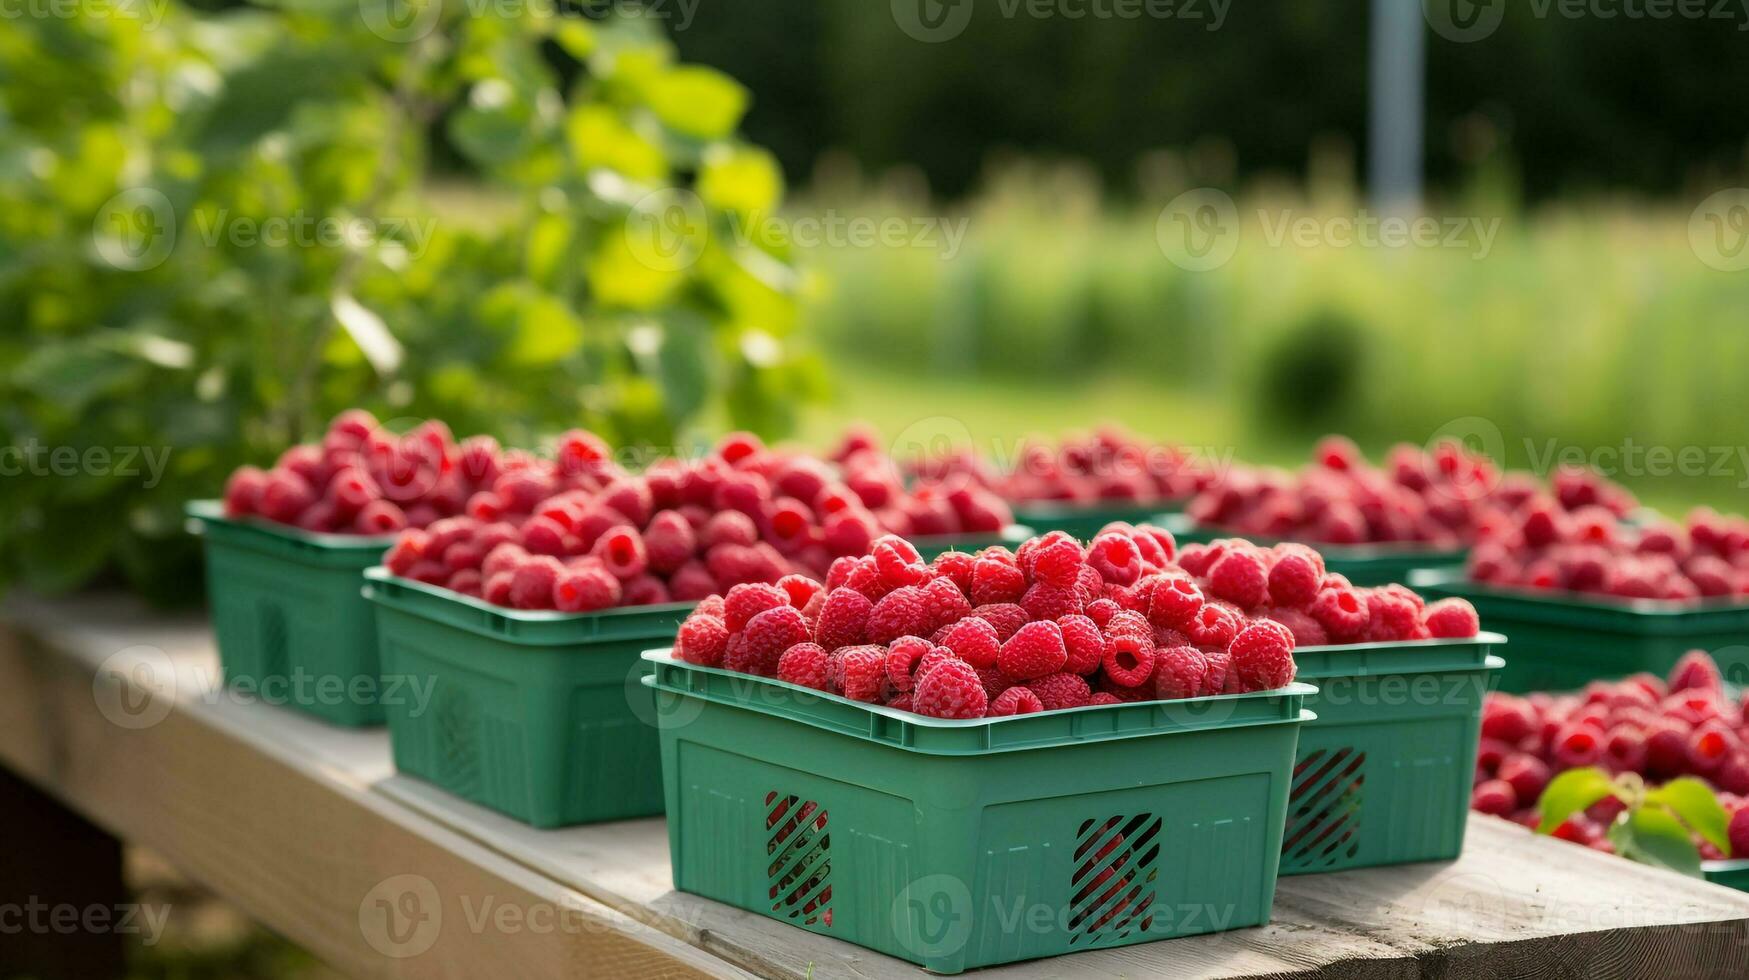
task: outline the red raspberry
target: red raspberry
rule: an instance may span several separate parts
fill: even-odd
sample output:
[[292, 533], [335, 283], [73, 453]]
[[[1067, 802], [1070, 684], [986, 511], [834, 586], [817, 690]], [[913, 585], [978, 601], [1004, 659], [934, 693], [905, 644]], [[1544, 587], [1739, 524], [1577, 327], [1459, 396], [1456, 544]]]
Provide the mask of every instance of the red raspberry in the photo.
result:
[[674, 652], [677, 657], [686, 662], [709, 667], [721, 666], [730, 635], [728, 629], [719, 617], [695, 613], [683, 622], [678, 631]]
[[1200, 543], [1193, 543], [1181, 549], [1176, 562], [1184, 571], [1196, 576], [1205, 575], [1216, 559], [1223, 551], [1218, 553], [1211, 545]]
[[592, 551], [593, 556], [600, 560], [607, 571], [623, 581], [643, 574], [648, 567], [648, 559], [643, 538], [633, 526], [620, 525], [610, 529], [598, 538]]
[[1271, 598], [1277, 606], [1303, 607], [1315, 600], [1324, 571], [1321, 555], [1311, 548], [1295, 544], [1281, 544], [1274, 549], [1274, 563], [1268, 573], [1268, 587]]
[[672, 573], [693, 557], [697, 549], [697, 537], [692, 527], [684, 516], [673, 510], [664, 510], [655, 515], [643, 535], [645, 547], [651, 569], [662, 574]]
[[955, 719], [981, 718], [987, 710], [989, 699], [976, 671], [971, 665], [957, 660], [947, 660], [928, 672], [919, 682], [913, 696], [913, 711], [928, 716]]
[[1285, 607], [1274, 607], [1263, 612], [1266, 617], [1286, 627], [1294, 637], [1296, 648], [1327, 645], [1329, 641], [1323, 627], [1309, 614], [1300, 609]]
[[1250, 624], [1236, 636], [1229, 648], [1232, 663], [1231, 670], [1242, 693], [1279, 689], [1292, 682], [1296, 669], [1292, 654], [1294, 649], [1293, 635], [1284, 627], [1271, 621], [1266, 620]]
[[724, 599], [724, 622], [731, 632], [741, 632], [755, 616], [767, 610], [787, 605], [789, 601], [787, 593], [775, 586], [759, 583], [734, 585], [727, 593]]
[[987, 668], [997, 664], [1002, 642], [995, 627], [980, 616], [970, 616], [946, 628], [940, 644], [952, 651], [955, 655], [978, 668]]
[[975, 606], [973, 615], [985, 620], [995, 627], [999, 639], [1005, 642], [1030, 620], [1026, 611], [1018, 605], [998, 603]]
[[1102, 598], [1087, 604], [1083, 612], [1096, 626], [1102, 628], [1110, 619], [1114, 615], [1122, 609], [1114, 600], [1107, 598]]
[[799, 609], [805, 609], [814, 596], [822, 591], [822, 585], [810, 577], [798, 574], [791, 574], [780, 578], [776, 585], [788, 595], [789, 603]]
[[828, 594], [815, 626], [815, 640], [828, 650], [863, 644], [866, 640], [866, 623], [873, 604], [865, 595], [848, 588], [836, 588]]
[[[422, 559], [429, 545], [429, 535], [423, 530], [407, 530], [401, 534], [394, 545], [389, 549], [384, 558], [384, 565], [395, 575], [405, 577], [415, 564]], [[516, 553], [506, 552], [499, 567], [491, 570], [495, 572], [513, 569], [520, 557], [520, 548]]]
[[1738, 807], [1728, 826], [1728, 837], [1731, 847], [1731, 856], [1736, 859], [1749, 859], [1749, 802]]
[[1089, 702], [1090, 706], [1103, 706], [1120, 704], [1125, 703], [1123, 700], [1107, 692], [1097, 692], [1092, 695]]
[[806, 623], [800, 612], [786, 602], [776, 607], [766, 609], [751, 618], [740, 634], [739, 664], [729, 664], [730, 668], [762, 676], [774, 676], [780, 655], [792, 646], [810, 641]]
[[910, 543], [896, 536], [889, 535], [879, 539], [874, 543], [872, 553], [882, 580], [892, 587], [923, 585], [928, 579], [931, 573], [917, 551]]
[[1643, 772], [1648, 756], [1647, 740], [1644, 732], [1636, 726], [1628, 723], [1620, 723], [1611, 728], [1605, 737], [1604, 750], [1604, 760], [1612, 770], [1620, 772]]
[[885, 667], [888, 679], [894, 689], [900, 692], [910, 692], [913, 687], [914, 674], [923, 659], [935, 649], [928, 641], [916, 637], [908, 636], [899, 638], [892, 642], [885, 657]]
[[1199, 647], [1205, 658], [1208, 668], [1202, 693], [1205, 696], [1225, 693], [1229, 685], [1232, 661], [1231, 654], [1223, 647]]
[[1118, 686], [1129, 688], [1140, 687], [1152, 678], [1155, 668], [1155, 650], [1151, 629], [1144, 634], [1131, 631], [1108, 631], [1102, 657], [1104, 676]]
[[1028, 542], [1030, 549], [1023, 546], [1022, 569], [1029, 571], [1034, 582], [1042, 582], [1062, 588], [1071, 588], [1076, 584], [1086, 560], [1085, 552], [1079, 543], [1063, 532], [1053, 532]]
[[1082, 615], [1068, 615], [1058, 619], [1057, 623], [1062, 633], [1068, 655], [1064, 670], [1069, 673], [1080, 675], [1090, 674], [1100, 666], [1104, 653], [1105, 640], [1099, 628], [1090, 617]]
[[1226, 607], [1213, 604], [1205, 604], [1191, 622], [1187, 624], [1184, 632], [1198, 647], [1226, 649], [1239, 630], [1239, 619]]
[[960, 590], [962, 594], [969, 595], [972, 589], [976, 559], [971, 555], [961, 552], [949, 551], [937, 556], [931, 565], [937, 575], [951, 580]]
[[915, 586], [903, 586], [888, 593], [875, 603], [867, 618], [866, 630], [869, 642], [884, 645], [901, 636], [928, 636], [934, 631], [934, 625], [930, 620], [930, 611], [923, 590]]
[[1126, 587], [1115, 584], [1107, 584], [1098, 571], [1088, 565], [1083, 565], [1075, 587], [1075, 592], [1082, 605], [1109, 595], [1126, 608], [1136, 608], [1138, 600]]
[[997, 662], [1004, 674], [1022, 681], [1038, 678], [1062, 670], [1067, 660], [1067, 652], [1060, 628], [1053, 621], [1041, 621], [1026, 624], [1002, 645]]
[[619, 604], [624, 594], [620, 580], [600, 567], [582, 567], [563, 570], [553, 585], [551, 600], [553, 608], [566, 612], [590, 612], [610, 608]]
[[1141, 551], [1136, 542], [1127, 534], [1111, 532], [1098, 535], [1089, 548], [1087, 555], [1087, 567], [1092, 569], [1108, 583], [1127, 585], [1134, 583], [1142, 576], [1143, 564]]
[[519, 609], [553, 609], [553, 595], [555, 585], [565, 567], [555, 558], [548, 556], [532, 556], [518, 563], [514, 570], [510, 597], [512, 605]]
[[1187, 575], [1169, 574], [1157, 580], [1150, 595], [1147, 613], [1151, 622], [1162, 628], [1183, 629], [1197, 617], [1205, 602], [1201, 588]]
[[1207, 677], [1209, 666], [1206, 656], [1194, 647], [1185, 644], [1155, 649], [1154, 691], [1157, 698], [1164, 700], [1172, 700], [1198, 697], [1202, 693]]
[[1215, 597], [1229, 601], [1243, 608], [1250, 608], [1264, 603], [1269, 599], [1268, 571], [1261, 554], [1252, 548], [1236, 548], [1230, 551], [1211, 567], [1208, 576], [1209, 593]]
[[1535, 708], [1525, 699], [1499, 692], [1490, 692], [1485, 700], [1481, 724], [1481, 732], [1484, 737], [1514, 744], [1521, 742], [1537, 730], [1538, 720]]
[[872, 703], [879, 702], [887, 681], [887, 654], [879, 646], [852, 647], [842, 652], [837, 660], [837, 679], [843, 696], [851, 700]]
[[1498, 766], [1498, 777], [1513, 786], [1516, 798], [1528, 805], [1534, 805], [1552, 776], [1551, 770], [1542, 760], [1533, 755], [1518, 753], [1506, 757]]
[[665, 584], [658, 577], [646, 573], [623, 583], [621, 587], [622, 593], [621, 604], [629, 606], [639, 606], [663, 604], [673, 601], [671, 593]]
[[1467, 600], [1460, 598], [1447, 598], [1429, 605], [1423, 615], [1423, 622], [1433, 638], [1473, 638], [1479, 634], [1479, 618], [1475, 609]]
[[1091, 691], [1085, 678], [1072, 673], [1058, 672], [1029, 681], [1026, 685], [1039, 699], [1046, 710], [1060, 710], [1085, 706], [1090, 703]]
[[1073, 587], [1063, 588], [1040, 581], [1029, 587], [1019, 604], [1026, 612], [1029, 619], [1036, 621], [1053, 621], [1066, 615], [1082, 613], [1083, 603], [1077, 590]]
[[943, 625], [956, 623], [972, 613], [972, 606], [956, 584], [950, 579], [944, 577], [935, 579], [923, 587], [923, 599], [931, 632]]
[[979, 558], [974, 562], [971, 594], [971, 600], [977, 605], [1017, 602], [1026, 590], [1025, 576], [1019, 569], [1010, 564], [990, 558]]
[[816, 643], [798, 643], [784, 652], [779, 658], [776, 675], [779, 680], [805, 687], [821, 690], [829, 690], [829, 657], [826, 650]]
[[990, 717], [1004, 717], [1039, 712], [1045, 710], [1044, 705], [1033, 691], [1023, 686], [1013, 686], [1004, 691], [990, 703], [986, 714]]
[[1580, 724], [1568, 724], [1558, 729], [1550, 748], [1552, 758], [1557, 768], [1562, 770], [1593, 765], [1602, 759], [1605, 749], [1602, 735], [1594, 728]]
[[1670, 692], [1690, 690], [1713, 692], [1722, 691], [1723, 685], [1716, 663], [1705, 650], [1692, 650], [1681, 657], [1670, 673], [1668, 688]]
[[1333, 643], [1346, 643], [1354, 641], [1363, 636], [1370, 622], [1370, 613], [1365, 598], [1351, 587], [1339, 586], [1322, 589], [1314, 600], [1309, 611], [1324, 629]]
[[704, 564], [696, 561], [690, 561], [678, 568], [669, 580], [669, 586], [672, 597], [677, 601], [690, 601], [702, 599], [714, 595], [716, 591], [715, 578]]
[[1415, 604], [1398, 594], [1382, 588], [1369, 590], [1366, 594], [1369, 613], [1369, 623], [1366, 636], [1370, 642], [1394, 642], [1414, 639], [1420, 624], [1420, 611]]
[[853, 589], [876, 601], [888, 594], [891, 590], [881, 578], [871, 557], [860, 562], [850, 570], [843, 586]]
[[1741, 748], [1741, 743], [1733, 731], [1717, 720], [1710, 720], [1695, 729], [1688, 738], [1688, 757], [1690, 769], [1697, 774], [1706, 775], [1713, 773]]
[[1482, 813], [1504, 817], [1510, 816], [1517, 808], [1519, 802], [1513, 785], [1503, 780], [1495, 779], [1481, 783], [1473, 790], [1471, 808]]
[[998, 667], [991, 667], [987, 668], [974, 668], [984, 686], [987, 696], [992, 699], [1008, 688], [1015, 685], [1016, 681], [1003, 675]]
[[725, 544], [751, 546], [759, 540], [758, 528], [750, 517], [738, 511], [727, 510], [715, 513], [705, 524], [698, 534], [699, 544], [706, 550]]

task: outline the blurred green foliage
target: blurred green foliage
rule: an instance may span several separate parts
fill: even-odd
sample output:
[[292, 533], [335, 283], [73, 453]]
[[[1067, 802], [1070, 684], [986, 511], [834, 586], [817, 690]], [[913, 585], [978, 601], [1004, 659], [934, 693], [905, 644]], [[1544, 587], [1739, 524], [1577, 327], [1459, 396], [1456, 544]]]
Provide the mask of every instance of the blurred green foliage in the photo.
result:
[[[77, 587], [112, 571], [156, 598], [187, 597], [199, 581], [178, 511], [185, 499], [216, 494], [229, 468], [268, 460], [342, 408], [360, 403], [386, 418], [440, 416], [461, 433], [490, 432], [523, 443], [577, 424], [624, 444], [675, 445], [702, 416], [778, 435], [789, 426], [795, 402], [818, 388], [817, 365], [793, 345], [800, 278], [782, 246], [720, 233], [737, 212], [775, 208], [784, 184], [773, 157], [736, 137], [750, 94], [718, 71], [679, 63], [654, 20], [563, 17], [549, 3], [441, 4], [433, 0], [262, 0], [261, 5], [202, 15], [177, 4], [69, 5], [14, 19], [0, 35], [0, 304], [0, 578], [50, 592]], [[430, 131], [437, 125], [512, 205], [480, 223], [434, 211], [424, 187]], [[138, 461], [167, 452], [168, 464], [156, 479]], [[77, 451], [77, 464], [55, 463], [55, 448]]]

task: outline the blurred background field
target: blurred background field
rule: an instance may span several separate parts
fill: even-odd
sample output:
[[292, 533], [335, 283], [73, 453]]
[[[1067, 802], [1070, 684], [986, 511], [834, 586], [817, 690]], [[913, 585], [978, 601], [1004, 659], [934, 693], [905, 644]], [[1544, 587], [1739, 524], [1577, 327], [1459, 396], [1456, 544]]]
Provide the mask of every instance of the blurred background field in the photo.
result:
[[[1384, 248], [1277, 237], [1284, 222], [1376, 215], [1366, 170], [1369, 24], [1364, 3], [1180, 4], [1173, 19], [1068, 18], [1065, 6], [980, 2], [959, 34], [920, 41], [879, 0], [654, 0], [648, 5], [491, 3], [399, 6], [401, 0], [164, 1], [143, 6], [73, 5], [6, 19], [0, 51], [0, 446], [147, 447], [171, 453], [162, 481], [115, 473], [0, 475], [0, 585], [57, 591], [125, 584], [160, 602], [194, 602], [201, 572], [180, 511], [241, 462], [262, 463], [343, 407], [363, 404], [385, 418], [431, 415], [527, 444], [581, 424], [625, 444], [687, 449], [738, 426], [824, 448], [855, 420], [872, 423], [899, 448], [952, 439], [986, 450], [1110, 422], [1222, 456], [1293, 465], [1324, 432], [1347, 432], [1371, 452], [1448, 435], [1479, 436], [1509, 464], [1547, 470], [1554, 450], [1614, 466], [1627, 446], [1701, 454], [1683, 473], [1645, 458], [1611, 474], [1659, 508], [1749, 503], [1749, 271], [1729, 259], [1749, 244], [1749, 195], [1707, 223], [1702, 202], [1749, 183], [1744, 14], [1707, 4], [1707, 17], [1609, 18], [1513, 4], [1489, 35], [1461, 43], [1427, 30], [1425, 212], [1468, 229], [1453, 247]], [[172, 938], [138, 958], [141, 977], [318, 977], [321, 967], [148, 864], [140, 886], [173, 896]], [[1176, 265], [1161, 240], [1162, 213], [1198, 188], [1231, 196], [1240, 225], [1232, 259], [1204, 272]], [[364, 239], [262, 242], [262, 227], [295, 219], [318, 226], [364, 220]], [[801, 229], [888, 222], [908, 231], [898, 243], [802, 242]]]

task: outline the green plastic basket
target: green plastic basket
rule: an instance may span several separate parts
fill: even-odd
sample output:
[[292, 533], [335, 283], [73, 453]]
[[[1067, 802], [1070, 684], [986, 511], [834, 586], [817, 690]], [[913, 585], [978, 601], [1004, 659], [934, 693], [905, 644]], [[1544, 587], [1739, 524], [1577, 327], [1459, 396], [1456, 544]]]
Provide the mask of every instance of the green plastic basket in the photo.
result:
[[1726, 680], [1741, 686], [1749, 681], [1749, 605], [1711, 602], [1702, 604], [1641, 600], [1619, 602], [1567, 593], [1543, 593], [1502, 589], [1470, 582], [1461, 566], [1418, 570], [1410, 583], [1427, 597], [1463, 597], [1475, 606], [1483, 622], [1512, 636], [1513, 656], [1499, 683], [1503, 690], [1514, 692], [1578, 690], [1592, 680], [1621, 678], [1644, 670], [1664, 677], [1684, 653], [1697, 648], [1711, 652]]
[[1456, 858], [1462, 850], [1479, 739], [1482, 705], [1492, 677], [1505, 663], [1490, 652], [1506, 640], [1495, 633], [1473, 639], [1310, 647], [1295, 650], [1299, 679], [1318, 687], [1305, 703], [1317, 716], [1301, 730], [1280, 866], [1282, 875], [1329, 872], [1354, 868]]
[[364, 594], [375, 604], [385, 673], [406, 678], [415, 696], [388, 704], [390, 734], [396, 769], [436, 784], [452, 793], [542, 829], [660, 814], [663, 801], [652, 699], [639, 682], [646, 670], [638, 655], [654, 643], [670, 643], [692, 604], [633, 607], [586, 614], [506, 609], [372, 568], [365, 575]]
[[[1468, 550], [1429, 550], [1423, 546], [1395, 543], [1360, 545], [1338, 545], [1314, 542], [1304, 542], [1324, 556], [1327, 570], [1344, 576], [1357, 586], [1377, 586], [1394, 583], [1406, 583], [1413, 571], [1430, 567], [1466, 561]], [[1222, 538], [1241, 537], [1267, 547], [1282, 539], [1242, 534], [1229, 530], [1199, 524], [1185, 515], [1164, 515], [1157, 522], [1171, 530], [1180, 544], [1206, 543]]]
[[394, 537], [319, 534], [258, 520], [227, 519], [218, 500], [188, 503], [189, 529], [204, 538], [211, 617], [226, 683], [266, 702], [280, 704], [339, 725], [357, 727], [381, 724], [385, 716], [378, 699], [386, 691], [380, 673], [373, 609], [359, 593], [361, 571], [379, 563]]
[[1081, 505], [1051, 501], [1018, 502], [1012, 505], [1016, 520], [1036, 528], [1040, 533], [1061, 530], [1083, 541], [1089, 540], [1108, 524], [1119, 521], [1131, 524], [1158, 523], [1161, 516], [1180, 513], [1189, 500], [1160, 501], [1154, 504], [1096, 505]]
[[1749, 859], [1703, 862], [1702, 868], [1704, 876], [1710, 882], [1742, 891], [1749, 892]]
[[1032, 527], [1019, 524], [1010, 524], [998, 534], [962, 536], [955, 535], [915, 536], [907, 539], [927, 562], [942, 554], [951, 551], [974, 553], [988, 547], [999, 546], [1014, 548], [1037, 533]]
[[675, 887], [949, 974], [981, 966], [1256, 925], [1268, 920], [1274, 892], [1291, 762], [1309, 688], [1302, 684], [1271, 693], [1087, 708], [998, 719], [946, 721], [859, 703], [773, 681], [683, 663], [652, 651], [662, 753]]

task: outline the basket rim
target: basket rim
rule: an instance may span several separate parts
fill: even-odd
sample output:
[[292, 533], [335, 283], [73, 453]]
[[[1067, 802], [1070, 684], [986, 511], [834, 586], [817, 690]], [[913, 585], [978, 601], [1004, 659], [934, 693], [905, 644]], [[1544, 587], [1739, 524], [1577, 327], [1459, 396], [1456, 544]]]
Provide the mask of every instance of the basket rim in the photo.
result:
[[427, 583], [395, 575], [384, 566], [378, 565], [363, 570], [363, 578], [370, 583], [389, 583], [429, 598], [466, 607], [510, 621], [532, 624], [595, 622], [640, 618], [652, 614], [665, 614], [692, 610], [697, 602], [675, 602], [635, 606], [618, 606], [592, 612], [571, 613], [554, 610], [525, 610], [495, 605], [478, 598]]
[[383, 551], [394, 545], [400, 532], [384, 535], [357, 535], [310, 531], [258, 518], [235, 518], [225, 514], [222, 501], [214, 499], [200, 499], [186, 502], [183, 509], [189, 520], [189, 532], [199, 535], [203, 533], [205, 524], [217, 525], [259, 534], [301, 546], [313, 547], [331, 551]]

